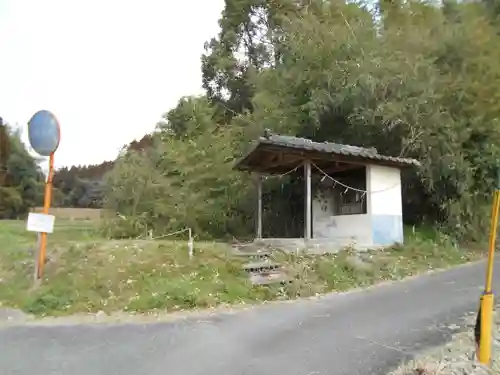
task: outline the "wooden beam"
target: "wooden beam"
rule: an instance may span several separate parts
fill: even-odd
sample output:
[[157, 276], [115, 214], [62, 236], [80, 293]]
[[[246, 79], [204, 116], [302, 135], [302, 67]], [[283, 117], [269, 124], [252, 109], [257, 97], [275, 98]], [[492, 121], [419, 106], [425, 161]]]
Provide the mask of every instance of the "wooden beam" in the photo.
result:
[[[328, 174], [332, 174], [346, 171], [360, 169], [364, 167], [356, 164], [338, 163], [334, 164], [336, 165], [331, 166], [318, 164], [318, 167], [323, 171]], [[313, 167], [313, 169], [312, 173], [314, 173], [316, 168]], [[321, 172], [317, 171], [318, 172], [321, 174]]]
[[360, 156], [342, 155], [335, 154], [313, 150], [305, 150], [283, 146], [273, 145], [266, 145], [266, 151], [283, 152], [288, 155], [296, 155], [302, 159], [306, 158], [313, 161], [315, 160], [330, 161], [337, 161], [360, 166], [363, 165], [373, 164], [391, 166], [402, 168], [413, 166], [386, 160], [367, 159]]
[[260, 161], [260, 164], [265, 165], [271, 164], [273, 163], [280, 162], [282, 158], [282, 152], [276, 152], [272, 150], [268, 150], [270, 151], [264, 151], [264, 155]]
[[287, 157], [280, 157], [279, 159], [262, 166], [266, 170], [267, 170], [282, 166], [285, 168], [285, 167], [290, 166], [291, 169], [295, 163], [298, 167], [301, 162], [302, 158], [294, 156], [291, 157], [287, 155]]
[[[400, 168], [408, 166], [393, 162], [368, 159], [364, 159], [359, 156], [351, 156], [331, 154], [312, 150], [302, 150], [280, 146], [275, 146], [267, 145], [266, 148], [257, 149], [256, 153], [246, 158], [244, 162], [240, 163], [237, 169], [266, 174], [275, 175], [282, 174], [297, 166], [306, 159], [317, 165], [327, 173], [334, 173], [342, 170], [346, 170], [364, 167], [371, 164], [385, 165]], [[312, 173], [318, 173], [313, 166]], [[336, 165], [332, 168], [330, 165]]]
[[256, 175], [257, 191], [257, 208], [256, 229], [256, 238], [258, 239], [262, 239], [262, 176], [259, 174]]
[[312, 203], [311, 180], [311, 162], [307, 159], [304, 164], [304, 169], [305, 191], [305, 214], [304, 231], [305, 229], [304, 238], [306, 241], [311, 239], [312, 213]]

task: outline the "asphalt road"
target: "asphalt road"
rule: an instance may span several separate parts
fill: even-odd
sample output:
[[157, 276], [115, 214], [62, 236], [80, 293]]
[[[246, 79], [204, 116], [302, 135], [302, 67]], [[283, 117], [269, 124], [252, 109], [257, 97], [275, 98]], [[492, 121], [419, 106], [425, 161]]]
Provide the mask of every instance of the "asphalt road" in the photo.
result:
[[[484, 262], [392, 284], [382, 285], [368, 290], [343, 294], [332, 294], [320, 299], [272, 304], [233, 313], [223, 313], [202, 318], [191, 318], [173, 322], [117, 325], [27, 326], [0, 328], [0, 374], [41, 375], [63, 374], [74, 375], [232, 375], [240, 374], [253, 375], [328, 375], [384, 374], [423, 348], [443, 343], [450, 335], [445, 326], [457, 322], [467, 313], [476, 310], [484, 273]], [[500, 273], [496, 273], [495, 286], [500, 286]]]

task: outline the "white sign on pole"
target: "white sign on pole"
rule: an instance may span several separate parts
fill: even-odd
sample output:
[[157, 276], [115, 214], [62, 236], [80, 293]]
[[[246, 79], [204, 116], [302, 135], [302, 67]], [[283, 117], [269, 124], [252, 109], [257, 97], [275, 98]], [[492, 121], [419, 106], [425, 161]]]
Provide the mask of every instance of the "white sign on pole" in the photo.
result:
[[55, 216], [46, 214], [38, 213], [29, 213], [27, 223], [27, 230], [32, 232], [45, 233], [53, 233], [54, 228]]

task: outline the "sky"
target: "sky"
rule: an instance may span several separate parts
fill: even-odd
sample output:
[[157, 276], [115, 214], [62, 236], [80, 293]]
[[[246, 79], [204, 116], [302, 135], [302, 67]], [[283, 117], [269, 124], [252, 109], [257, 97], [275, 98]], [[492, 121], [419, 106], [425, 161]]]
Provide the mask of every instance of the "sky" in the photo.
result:
[[163, 113], [174, 107], [181, 96], [202, 94], [200, 61], [204, 43], [219, 32], [218, 22], [225, 0], [193, 0], [187, 1], [155, 0], [0, 0], [0, 116], [11, 125], [17, 125], [23, 129], [23, 139], [27, 142], [26, 124], [36, 111], [43, 109], [53, 112], [61, 125], [61, 143], [55, 155], [55, 167], [98, 163], [116, 158], [121, 147], [153, 130]]

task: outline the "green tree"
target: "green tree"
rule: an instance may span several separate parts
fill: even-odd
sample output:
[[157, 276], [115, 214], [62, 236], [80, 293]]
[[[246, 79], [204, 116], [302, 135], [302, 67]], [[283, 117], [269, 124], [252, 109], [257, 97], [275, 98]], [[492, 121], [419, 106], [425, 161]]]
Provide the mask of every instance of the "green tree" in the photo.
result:
[[[422, 168], [404, 175], [404, 201], [406, 217], [416, 222], [425, 220], [444, 225], [458, 237], [476, 233], [484, 222], [481, 209], [489, 199], [500, 148], [500, 103], [498, 91], [500, 84], [500, 37], [488, 7], [480, 3], [470, 4], [447, 2], [442, 6], [416, 1], [406, 2], [382, 1], [373, 8], [350, 2], [313, 0], [301, 1], [226, 0], [219, 35], [207, 44], [207, 52], [202, 59], [203, 83], [208, 96], [196, 98], [183, 98], [176, 108], [165, 114], [153, 147], [123, 156], [109, 175], [107, 199], [110, 208], [140, 222], [139, 229], [152, 228], [161, 232], [187, 225], [214, 236], [226, 233], [249, 233], [254, 224], [250, 219], [252, 186], [245, 175], [231, 171], [232, 163], [241, 154], [245, 144], [268, 128], [280, 133], [376, 148], [383, 154], [419, 158]], [[277, 194], [285, 188], [292, 192], [294, 186], [281, 183], [274, 187]], [[288, 203], [282, 200], [282, 213]]]
[[29, 154], [21, 140], [19, 131], [12, 131], [7, 128], [8, 142], [10, 150], [6, 163], [6, 167], [7, 171], [4, 179], [4, 183], [0, 188], [0, 218], [16, 218], [24, 215], [33, 207], [41, 203], [43, 191], [43, 175], [35, 159]]
[[279, 64], [281, 57], [281, 47], [285, 37], [281, 29], [283, 17], [297, 11], [300, 7], [300, 2], [289, 0], [225, 0], [225, 6], [219, 23], [221, 27], [219, 34], [205, 44], [206, 53], [202, 57], [202, 65], [203, 85], [210, 100], [217, 105], [217, 115], [228, 121], [235, 115], [249, 111], [253, 108], [252, 99], [255, 93], [254, 79], [259, 72]]
[[[178, 136], [167, 123], [162, 123], [155, 139], [154, 147], [144, 151], [128, 153], [118, 159], [113, 170], [107, 177], [106, 207], [112, 212], [120, 213], [105, 224], [108, 229], [112, 229], [113, 235], [123, 236], [144, 234], [149, 230], [161, 234], [191, 226], [197, 235], [221, 237], [230, 234], [247, 234], [252, 207], [248, 194], [250, 185], [248, 179], [232, 169], [243, 132], [236, 126], [229, 128], [217, 125], [212, 119], [215, 109], [207, 106], [205, 99], [191, 98], [182, 100], [177, 108], [178, 112], [171, 111], [167, 117], [176, 121], [183, 117], [185, 122], [179, 129], [183, 130]], [[201, 105], [191, 105], [201, 100]], [[191, 109], [186, 113], [186, 105]]]
[[202, 133], [208, 130], [213, 126], [215, 114], [214, 113], [213, 107], [207, 97], [203, 96], [204, 97], [184, 97], [180, 99], [176, 107], [164, 114], [162, 119], [158, 125], [158, 128], [165, 134], [172, 134], [178, 137], [185, 136], [191, 137]]
[[7, 164], [11, 151], [10, 142], [10, 138], [7, 126], [3, 123], [3, 119], [0, 117], [0, 186], [5, 186], [7, 182], [6, 180], [7, 174]]

